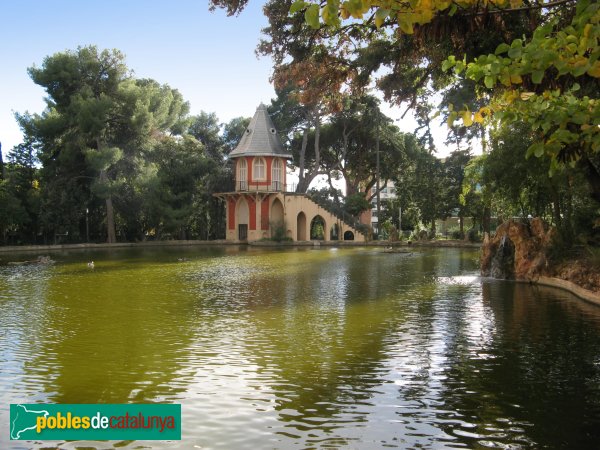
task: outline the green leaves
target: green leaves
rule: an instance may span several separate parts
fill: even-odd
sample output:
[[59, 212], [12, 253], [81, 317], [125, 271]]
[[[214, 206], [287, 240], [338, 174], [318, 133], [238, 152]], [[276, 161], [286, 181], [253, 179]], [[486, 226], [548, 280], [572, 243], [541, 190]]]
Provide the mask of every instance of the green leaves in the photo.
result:
[[540, 84], [544, 76], [544, 71], [540, 70], [536, 70], [531, 73], [532, 82], [535, 84]]
[[[588, 151], [595, 153], [600, 151], [600, 115], [598, 100], [585, 97], [578, 97], [575, 93], [581, 90], [580, 83], [575, 83], [570, 91], [546, 90], [540, 94], [533, 92], [523, 92], [519, 90], [524, 76], [528, 76], [533, 84], [544, 86], [550, 79], [555, 80], [557, 70], [559, 77], [566, 76], [577, 78], [585, 76], [600, 78], [600, 49], [597, 42], [600, 37], [600, 8], [595, 4], [579, 9], [571, 25], [557, 31], [558, 21], [551, 20], [537, 29], [530, 41], [526, 43], [517, 38], [509, 45], [505, 43], [498, 45], [494, 54], [482, 55], [466, 66], [465, 76], [473, 81], [480, 82], [488, 89], [494, 88], [500, 83], [509, 89], [493, 101], [491, 105], [496, 117], [504, 123], [520, 122], [529, 124], [534, 130], [539, 131], [540, 140], [529, 148], [528, 155], [542, 156], [546, 155], [553, 159], [560, 154], [563, 161], [580, 158], [582, 153]], [[442, 66], [445, 71], [454, 66], [456, 72], [457, 63], [455, 58], [449, 57]], [[471, 121], [464, 119], [467, 111], [459, 111], [465, 125]], [[455, 115], [449, 123], [454, 121]]]
[[294, 14], [303, 9], [307, 6], [307, 3], [303, 0], [297, 0], [291, 5], [290, 10], [290, 14]]
[[97, 171], [106, 170], [120, 160], [123, 156], [122, 150], [116, 147], [106, 147], [99, 150], [95, 149], [88, 149], [83, 152], [90, 167]]
[[315, 4], [311, 4], [305, 11], [305, 18], [306, 22], [311, 28], [316, 29], [320, 29], [319, 12], [319, 6]]
[[511, 49], [511, 48], [508, 44], [504, 43], [502, 43], [496, 48], [495, 53], [495, 55], [499, 55], [503, 53], [505, 53]]
[[528, 148], [527, 152], [526, 157], [530, 157], [532, 155], [539, 158], [543, 156], [545, 151], [544, 143], [542, 142], [536, 142]]
[[389, 15], [390, 14], [390, 10], [382, 8], [380, 8], [376, 11], [375, 16], [375, 24], [377, 28], [381, 27], [385, 20]]
[[466, 110], [462, 112], [461, 116], [463, 123], [464, 126], [469, 127], [473, 124], [473, 119], [472, 114], [467, 108]]

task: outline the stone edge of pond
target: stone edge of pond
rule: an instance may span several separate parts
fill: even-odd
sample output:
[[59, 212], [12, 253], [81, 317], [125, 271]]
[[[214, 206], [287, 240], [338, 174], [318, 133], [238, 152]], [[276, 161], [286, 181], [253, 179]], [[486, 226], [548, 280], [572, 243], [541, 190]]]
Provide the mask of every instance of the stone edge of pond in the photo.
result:
[[320, 246], [327, 247], [403, 247], [407, 248], [414, 247], [441, 247], [464, 248], [481, 248], [481, 244], [468, 242], [451, 240], [443, 241], [417, 241], [409, 244], [405, 241], [373, 241], [367, 242], [345, 241], [285, 241], [279, 242], [264, 240], [266, 241], [259, 241], [249, 242], [248, 245], [260, 247], [318, 247]]
[[231, 245], [246, 245], [270, 247], [308, 247], [323, 246], [356, 247], [407, 247], [411, 246], [426, 247], [449, 247], [472, 248], [480, 248], [482, 244], [454, 240], [440, 241], [419, 241], [413, 242], [409, 245], [406, 241], [397, 242], [385, 241], [356, 242], [350, 241], [314, 241], [292, 242], [257, 241], [248, 243], [237, 241], [215, 240], [175, 240], [169, 241], [127, 242], [110, 244], [106, 243], [90, 243], [46, 245], [0, 246], [0, 253], [12, 253], [53, 251], [84, 249], [95, 249], [141, 247], [186, 246], [208, 246]]
[[600, 294], [597, 293], [584, 288], [572, 282], [560, 278], [552, 277], [540, 276], [533, 279], [516, 279], [517, 282], [536, 284], [553, 287], [568, 291], [580, 299], [600, 307]]
[[179, 240], [175, 241], [159, 241], [107, 244], [109, 243], [93, 243], [71, 244], [47, 245], [4, 246], [0, 246], [0, 253], [10, 253], [54, 251], [81, 249], [96, 249], [117, 248], [140, 247], [153, 247], [176, 246], [200, 246], [205, 245], [209, 246], [228, 245], [240, 245], [240, 242], [236, 242], [221, 240], [204, 241], [190, 240]]

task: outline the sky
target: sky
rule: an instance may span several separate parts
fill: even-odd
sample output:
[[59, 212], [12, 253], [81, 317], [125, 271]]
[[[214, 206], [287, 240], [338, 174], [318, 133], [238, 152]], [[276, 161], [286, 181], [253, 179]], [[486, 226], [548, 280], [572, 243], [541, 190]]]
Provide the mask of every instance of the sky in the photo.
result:
[[[245, 10], [237, 17], [227, 17], [224, 11], [208, 12], [208, 0], [175, 0], [171, 2], [156, 0], [105, 0], [101, 1], [73, 0], [0, 0], [0, 139], [3, 155], [22, 141], [22, 136], [14, 117], [15, 112], [41, 113], [45, 107], [43, 89], [33, 83], [26, 72], [29, 67], [42, 65], [45, 57], [66, 50], [76, 50], [78, 46], [95, 45], [100, 49], [117, 49], [125, 54], [127, 64], [137, 78], [150, 78], [179, 90], [190, 105], [192, 115], [202, 111], [215, 113], [222, 123], [240, 116], [252, 116], [260, 102], [268, 104], [275, 95], [270, 79], [273, 64], [269, 58], [257, 58], [255, 50], [267, 21], [262, 12], [263, 0], [251, 0]], [[382, 105], [383, 112], [395, 119], [402, 131], [413, 131], [415, 122], [410, 119], [399, 120], [403, 110]], [[435, 144], [439, 147], [443, 139], [441, 129]]]

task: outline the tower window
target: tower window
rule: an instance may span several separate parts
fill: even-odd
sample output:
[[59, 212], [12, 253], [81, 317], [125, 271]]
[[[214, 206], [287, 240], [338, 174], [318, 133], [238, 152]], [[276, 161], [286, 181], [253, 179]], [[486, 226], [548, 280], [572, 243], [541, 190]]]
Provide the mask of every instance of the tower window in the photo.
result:
[[256, 180], [264, 180], [266, 177], [265, 162], [264, 158], [260, 157], [256, 157], [254, 160], [253, 165], [253, 179]]

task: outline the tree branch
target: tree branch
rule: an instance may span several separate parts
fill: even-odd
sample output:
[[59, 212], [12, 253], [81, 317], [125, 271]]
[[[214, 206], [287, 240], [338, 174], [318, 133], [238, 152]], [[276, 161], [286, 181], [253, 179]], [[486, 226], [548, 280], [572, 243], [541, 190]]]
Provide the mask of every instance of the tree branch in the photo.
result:
[[484, 11], [480, 11], [472, 13], [466, 13], [460, 15], [464, 16], [482, 15], [491, 14], [499, 14], [534, 10], [538, 9], [551, 8], [559, 6], [564, 4], [573, 3], [578, 0], [556, 0], [546, 3], [537, 3], [533, 5], [526, 6], [517, 8], [501, 8], [496, 6], [497, 9], [487, 9]]

